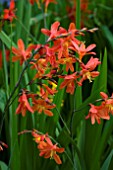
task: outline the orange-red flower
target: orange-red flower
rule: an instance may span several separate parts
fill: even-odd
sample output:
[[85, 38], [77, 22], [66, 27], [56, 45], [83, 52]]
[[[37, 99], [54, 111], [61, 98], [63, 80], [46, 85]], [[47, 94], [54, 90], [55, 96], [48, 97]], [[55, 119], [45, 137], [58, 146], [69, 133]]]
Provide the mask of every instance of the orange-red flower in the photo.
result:
[[92, 104], [90, 104], [91, 108], [90, 107], [89, 113], [86, 117], [86, 119], [90, 118], [91, 116], [91, 123], [93, 124], [95, 123], [95, 119], [100, 125], [100, 120], [103, 119], [109, 120], [110, 119], [110, 115], [109, 115], [110, 113], [113, 114], [113, 93], [112, 96], [109, 98], [107, 94], [103, 92], [100, 92], [100, 94], [102, 98], [103, 99], [101, 104], [100, 106], [96, 106]]
[[54, 159], [55, 160], [57, 164], [61, 164], [62, 162], [60, 158], [57, 154], [57, 152], [60, 153], [64, 152], [64, 148], [60, 148], [56, 145], [58, 144], [53, 144], [50, 138], [47, 133], [45, 134], [39, 134], [37, 130], [36, 132], [35, 128], [32, 132], [32, 136], [33, 136], [36, 143], [38, 144], [37, 147], [38, 148], [40, 153], [39, 155], [45, 157], [43, 158], [47, 158]]
[[97, 65], [101, 64], [101, 63], [98, 58], [95, 58], [91, 57], [87, 63], [86, 64], [86, 65], [82, 63], [81, 66], [82, 68], [87, 69], [91, 71], [95, 69], [97, 66]]
[[80, 74], [82, 77], [80, 81], [79, 80], [79, 85], [82, 85], [82, 82], [87, 79], [90, 81], [88, 82], [92, 82], [93, 79], [99, 75], [99, 72], [97, 71], [93, 71], [97, 66], [98, 65], [102, 63], [97, 59], [99, 58], [95, 58], [91, 57], [89, 61], [88, 61], [86, 65], [82, 63], [81, 65], [82, 71], [81, 69]]
[[51, 30], [45, 29], [46, 28], [41, 29], [41, 32], [46, 35], [49, 36], [48, 41], [55, 38], [59, 35], [58, 32], [58, 28], [60, 24], [57, 20], [56, 22], [54, 22], [51, 26]]
[[34, 78], [34, 79], [37, 78], [42, 78], [42, 77], [47, 69], [48, 69], [47, 62], [45, 58], [39, 58], [37, 61], [33, 60], [35, 61], [34, 63], [33, 61], [29, 63], [33, 65], [32, 67], [31, 65], [31, 69], [34, 69], [34, 67], [37, 72]]
[[32, 109], [35, 111], [38, 111], [38, 113], [42, 113], [43, 112], [47, 115], [49, 116], [53, 116], [53, 113], [49, 110], [52, 109], [56, 106], [53, 104], [48, 103], [48, 101], [46, 101], [43, 99], [39, 99], [35, 100], [37, 99], [33, 100], [33, 105]]
[[4, 9], [4, 14], [3, 19], [5, 20], [9, 20], [11, 23], [15, 17], [16, 19], [15, 10], [15, 4], [14, 0], [11, 0], [10, 4], [9, 9]]
[[30, 95], [29, 96], [27, 95], [25, 90], [23, 90], [22, 93], [22, 95], [20, 96], [18, 100], [19, 104], [16, 110], [16, 114], [22, 113], [22, 116], [25, 116], [26, 114], [26, 112], [27, 110], [32, 113], [34, 112], [28, 101], [28, 97], [29, 99]]
[[[69, 51], [70, 53], [69, 47], [72, 46], [72, 42], [70, 41], [76, 42], [74, 43], [80, 44], [80, 41], [75, 38], [76, 34], [78, 35], [79, 34], [77, 29], [76, 28], [74, 23], [71, 23], [69, 26], [68, 32], [65, 28], [59, 27], [60, 23], [57, 21], [51, 25], [51, 30], [45, 29], [40, 30], [46, 35], [49, 36], [48, 41], [53, 39], [53, 46], [51, 48], [46, 45], [45, 47], [46, 51], [46, 57], [45, 57], [48, 63], [49, 62], [52, 66], [54, 68], [58, 68], [58, 64], [64, 64], [62, 63], [66, 64], [66, 68], [67, 72], [70, 68], [71, 71], [74, 71], [73, 63], [75, 62], [75, 59], [71, 57], [70, 56]], [[64, 59], [61, 59], [62, 58]], [[62, 60], [59, 60], [60, 59]]]
[[37, 131], [36, 133], [34, 129], [32, 132], [32, 136], [33, 136], [36, 143], [38, 144], [42, 141], [44, 141], [47, 136], [47, 134], [42, 134], [42, 135], [37, 133]]
[[61, 64], [65, 64], [66, 66], [66, 72], [70, 71], [69, 70], [73, 72], [74, 72], [74, 65], [73, 65], [76, 61], [77, 60], [73, 57], [64, 57], [66, 58], [62, 58], [58, 60], [58, 63]]
[[19, 60], [20, 60], [20, 65], [22, 65], [24, 61], [28, 60], [30, 57], [32, 53], [31, 51], [35, 48], [34, 47], [33, 45], [29, 45], [27, 49], [25, 51], [24, 41], [23, 43], [22, 39], [19, 39], [17, 43], [18, 44], [18, 48], [12, 47], [12, 51], [15, 55], [14, 57], [13, 55], [12, 61], [15, 62]]
[[[77, 29], [76, 28], [74, 23], [70, 23], [68, 30], [68, 31], [65, 29], [61, 27], [59, 29], [59, 36], [61, 36], [61, 38], [57, 40], [61, 41], [60, 42], [61, 46], [58, 52], [58, 59], [61, 59], [59, 58], [66, 56], [64, 57], [69, 57], [70, 47], [71, 45], [72, 47], [72, 42], [73, 40], [76, 44], [80, 44], [80, 41], [77, 39], [76, 38], [77, 35], [79, 35], [79, 33]], [[56, 41], [56, 45], [58, 43], [59, 45], [59, 42]]]
[[91, 123], [94, 124], [95, 123], [95, 119], [99, 125], [101, 123], [100, 120], [103, 119], [109, 120], [110, 118], [109, 113], [108, 115], [108, 110], [103, 104], [99, 106], [96, 106], [92, 104], [90, 104], [91, 107], [87, 116], [86, 115], [86, 119], [91, 118]]
[[59, 48], [59, 44], [57, 45], [58, 44], [54, 45], [52, 46], [54, 47], [49, 48], [51, 47], [45, 46], [46, 52], [45, 56], [46, 60], [47, 63], [50, 64], [50, 68], [52, 65], [52, 68], [57, 68], [58, 66], [57, 62], [56, 61], [56, 52], [57, 52]]
[[[76, 72], [70, 75], [66, 75], [64, 78], [64, 81], [61, 83], [60, 88], [61, 89], [67, 86], [66, 91], [68, 93], [73, 94], [75, 89], [75, 84], [78, 77]], [[62, 77], [62, 76], [61, 75], [61, 77]]]
[[109, 111], [113, 116], [113, 93], [109, 99], [108, 96], [106, 93], [102, 92], [100, 92], [100, 94], [102, 98], [104, 101], [101, 103], [105, 106], [104, 107], [108, 109], [108, 113]]
[[85, 43], [84, 45], [83, 41], [80, 45], [77, 45], [77, 43], [73, 41], [72, 42], [73, 46], [69, 48], [72, 49], [74, 51], [78, 53], [80, 61], [82, 60], [82, 58], [86, 55], [91, 54], [95, 55], [96, 53], [95, 52], [91, 52], [91, 50], [95, 48], [97, 46], [94, 44], [89, 45], [86, 49]]
[[57, 152], [60, 153], [64, 152], [64, 148], [60, 148], [56, 145], [58, 144], [53, 144], [51, 140], [49, 139], [51, 138], [45, 138], [45, 141], [40, 142], [38, 146], [38, 148], [40, 152], [40, 154], [38, 155], [45, 157], [43, 158], [47, 158], [54, 159], [57, 164], [61, 164], [62, 162], [60, 158], [57, 154]]
[[[57, 93], [56, 87], [57, 87], [57, 85], [54, 85], [54, 83], [52, 84], [52, 87], [54, 85], [54, 88], [53, 87], [50, 88], [50, 87], [47, 86], [46, 84], [41, 84], [41, 87], [39, 86], [40, 91], [39, 92], [38, 94], [41, 98], [44, 99], [46, 102], [51, 103], [52, 102], [52, 100], [55, 93]], [[49, 81], [49, 84], [51, 84], [51, 82]], [[56, 87], [55, 87], [56, 86]]]

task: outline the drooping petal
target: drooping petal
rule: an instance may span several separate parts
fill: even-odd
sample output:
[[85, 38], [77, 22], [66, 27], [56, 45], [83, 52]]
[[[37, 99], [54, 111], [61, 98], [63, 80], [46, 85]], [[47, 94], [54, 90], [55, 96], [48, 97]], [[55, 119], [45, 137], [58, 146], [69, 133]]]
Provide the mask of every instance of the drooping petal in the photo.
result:
[[62, 162], [59, 156], [55, 153], [54, 153], [53, 157], [57, 164], [62, 164]]
[[49, 110], [44, 110], [44, 113], [49, 116], [53, 116], [53, 113]]

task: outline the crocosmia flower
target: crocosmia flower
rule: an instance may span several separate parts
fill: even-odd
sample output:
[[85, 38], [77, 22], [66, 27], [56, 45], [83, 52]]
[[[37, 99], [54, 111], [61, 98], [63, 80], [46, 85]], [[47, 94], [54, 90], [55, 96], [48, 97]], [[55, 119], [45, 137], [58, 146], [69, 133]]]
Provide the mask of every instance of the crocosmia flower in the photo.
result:
[[47, 158], [54, 159], [57, 164], [62, 164], [62, 162], [58, 154], [57, 155], [57, 151], [59, 153], [63, 153], [64, 152], [64, 148], [60, 148], [56, 145], [58, 144], [53, 144], [51, 140], [49, 139], [51, 138], [45, 138], [45, 141], [41, 141], [38, 146], [38, 148], [40, 152], [40, 154], [39, 155], [45, 158]]
[[33, 140], [38, 144], [42, 141], [44, 141], [47, 136], [47, 134], [38, 134], [37, 131], [36, 133], [34, 129], [32, 132], [32, 136], [34, 137]]
[[23, 90], [22, 93], [22, 95], [20, 96], [18, 100], [19, 104], [16, 110], [16, 114], [17, 114], [21, 113], [23, 117], [24, 116], [26, 115], [26, 111], [28, 111], [32, 113], [34, 112], [28, 101], [28, 98], [31, 97], [26, 94], [26, 91]]
[[24, 61], [28, 60], [32, 54], [31, 50], [32, 51], [33, 50], [33, 46], [31, 45], [27, 47], [29, 48], [25, 49], [24, 43], [22, 39], [19, 39], [17, 43], [18, 44], [18, 48], [12, 47], [12, 51], [14, 55], [15, 53], [15, 56], [13, 56], [12, 61], [15, 62], [19, 60], [20, 60], [20, 65], [22, 65]]
[[46, 29], [45, 28], [41, 29], [41, 32], [46, 35], [49, 36], [48, 41], [55, 38], [59, 35], [58, 28], [60, 24], [57, 20], [56, 22], [55, 22], [51, 25], [51, 29], [50, 30]]
[[55, 108], [56, 105], [55, 104], [53, 105], [49, 103], [42, 99], [36, 99], [38, 100], [33, 100], [33, 105], [32, 109], [35, 111], [39, 111], [37, 112], [41, 114], [43, 111], [44, 113], [45, 114], [49, 116], [53, 116], [53, 114], [51, 110], [51, 109]]
[[72, 94], [74, 94], [75, 86], [75, 85], [77, 81], [78, 75], [77, 77], [77, 72], [72, 73], [74, 74], [64, 76], [62, 77], [61, 75], [62, 79], [64, 77], [64, 81], [61, 83], [60, 88], [61, 89], [65, 87], [66, 87], [66, 92]]
[[103, 119], [109, 120], [110, 118], [110, 114], [112, 114], [113, 116], [113, 95], [112, 93], [111, 97], [107, 97], [109, 96], [105, 93], [103, 92], [100, 92], [100, 95], [102, 99], [101, 105], [100, 106], [96, 106], [92, 104], [90, 104], [91, 108], [90, 107], [89, 113], [86, 117], [86, 119], [91, 118], [91, 123], [94, 124], [95, 122], [96, 120], [99, 125], [102, 118]]
[[38, 148], [40, 153], [39, 156], [46, 158], [54, 159], [57, 164], [61, 164], [62, 162], [58, 154], [57, 155], [57, 151], [58, 153], [62, 153], [64, 152], [64, 148], [60, 148], [57, 146], [57, 142], [56, 144], [53, 144], [48, 134], [49, 133], [43, 134], [39, 134], [39, 133], [38, 131], [34, 129], [31, 134], [32, 134], [33, 138], [34, 136], [33, 140], [37, 143], [37, 148]]
[[71, 47], [72, 50], [78, 53], [80, 61], [81, 61], [84, 56], [90, 54], [91, 54], [95, 55], [96, 53], [95, 52], [91, 52], [91, 50], [95, 48], [97, 46], [94, 44], [92, 44], [87, 47], [86, 47], [84, 43], [82, 43], [78, 46], [74, 41], [72, 41], [73, 47]]
[[4, 14], [3, 19], [5, 20], [9, 20], [11, 23], [15, 17], [16, 19], [15, 10], [15, 4], [14, 0], [11, 0], [9, 7], [9, 9], [4, 9]]
[[101, 123], [101, 119], [104, 119], [109, 120], [110, 118], [109, 113], [108, 115], [108, 110], [105, 106], [104, 108], [104, 105], [96, 106], [92, 104], [90, 104], [91, 107], [87, 116], [86, 115], [86, 119], [91, 118], [91, 123], [94, 124], [96, 120], [99, 125]]
[[112, 114], [113, 116], [113, 93], [110, 98], [109, 98], [107, 94], [103, 92], [100, 92], [100, 94], [102, 98], [104, 101], [101, 103], [105, 106], [104, 107], [108, 109], [108, 112]]
[[86, 64], [86, 65], [82, 63], [81, 65], [82, 71], [81, 69], [80, 74], [82, 77], [79, 82], [79, 85], [82, 85], [83, 81], [87, 79], [90, 81], [88, 82], [92, 82], [92, 80], [99, 75], [99, 72], [98, 71], [94, 71], [94, 70], [97, 66], [97, 65], [101, 64], [101, 63], [98, 58], [95, 58], [91, 57], [87, 63]]

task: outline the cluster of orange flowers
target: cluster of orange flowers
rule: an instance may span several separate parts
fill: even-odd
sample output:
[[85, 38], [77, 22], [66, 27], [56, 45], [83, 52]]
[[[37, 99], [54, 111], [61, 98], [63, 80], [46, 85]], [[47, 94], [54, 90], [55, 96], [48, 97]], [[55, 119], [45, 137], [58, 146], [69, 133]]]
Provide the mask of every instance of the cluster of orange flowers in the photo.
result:
[[109, 120], [110, 118], [110, 112], [113, 116], [113, 93], [110, 98], [109, 98], [107, 94], [103, 92], [100, 92], [100, 93], [102, 100], [101, 105], [97, 106], [96, 106], [92, 104], [90, 104], [91, 108], [90, 107], [89, 113], [86, 117], [86, 119], [90, 118], [91, 116], [91, 123], [93, 124], [95, 123], [95, 119], [99, 125], [101, 123], [101, 119], [104, 119]]
[[[17, 114], [21, 113], [23, 117], [24, 116], [26, 115], [26, 111], [28, 110], [29, 112], [34, 113], [34, 111], [38, 111], [36, 112], [40, 113], [44, 112], [46, 115], [50, 116], [53, 116], [53, 112], [52, 114], [51, 109], [53, 109], [55, 106], [55, 104], [50, 103], [47, 97], [48, 97], [48, 93], [50, 92], [46, 91], [45, 93], [44, 89], [41, 89], [41, 91], [40, 95], [35, 94], [29, 94], [27, 90], [26, 92], [23, 88], [21, 96], [19, 97], [18, 102], [20, 103], [17, 108], [16, 111]], [[33, 106], [30, 106], [29, 102], [28, 101], [29, 98], [33, 99], [32, 100]], [[50, 90], [52, 91], [51, 88]], [[49, 87], [48, 88], [49, 90]], [[40, 96], [40, 99], [39, 97]]]
[[57, 164], [61, 164], [62, 162], [60, 158], [57, 153], [57, 152], [60, 153], [64, 152], [64, 148], [60, 148], [56, 145], [58, 144], [53, 144], [51, 140], [48, 135], [49, 134], [43, 134], [45, 135], [38, 134], [38, 132], [34, 130], [33, 132], [32, 130], [32, 136], [33, 136], [35, 141], [37, 144], [37, 149], [38, 147], [40, 154], [38, 155], [45, 157], [43, 158], [47, 158], [54, 159], [55, 160]]
[[[30, 83], [33, 83], [37, 78], [39, 87], [40, 85], [40, 90], [38, 94], [36, 93], [30, 92], [25, 89], [22, 89], [20, 96], [18, 100], [19, 104], [16, 110], [17, 114], [21, 113], [23, 117], [26, 115], [26, 111], [33, 113], [36, 111], [39, 113], [45, 112], [43, 113], [49, 116], [54, 116], [51, 110], [57, 106], [50, 101], [58, 91], [52, 86], [57, 84], [54, 79], [57, 77], [63, 79], [63, 81], [60, 86], [60, 89], [66, 87], [66, 92], [72, 94], [74, 93], [75, 88], [76, 84], [81, 86], [84, 80], [89, 79], [90, 83], [96, 76], [100, 75], [98, 71], [94, 71], [96, 67], [100, 64], [100, 61], [92, 56], [89, 61], [85, 64], [83, 63], [83, 59], [85, 55], [95, 55], [95, 52], [90, 51], [96, 47], [95, 43], [86, 47], [85, 43], [77, 39], [77, 35], [84, 35], [83, 30], [77, 30], [74, 24], [75, 23], [71, 23], [68, 30], [67, 30], [60, 26], [60, 23], [57, 21], [53, 23], [50, 30], [46, 29], [40, 30], [48, 37], [47, 41], [45, 45], [39, 44], [30, 44], [26, 49], [22, 40], [23, 39], [19, 39], [17, 43], [18, 48], [12, 47], [12, 51], [14, 55], [12, 60], [13, 62], [20, 61], [20, 65], [24, 65], [22, 64], [28, 61], [31, 66], [31, 72], [33, 68], [36, 70], [36, 74]], [[40, 135], [35, 132], [31, 133], [35, 138], [35, 142], [38, 143], [38, 148], [40, 152], [40, 156], [44, 156], [44, 158], [54, 158], [57, 164], [61, 164], [61, 161], [59, 157], [56, 153], [57, 152], [61, 153], [65, 150], [62, 148], [58, 148], [56, 144], [54, 146], [48, 135]], [[76, 71], [74, 65], [77, 61], [80, 67], [80, 71]], [[46, 80], [48, 85], [42, 83], [42, 80]], [[61, 69], [61, 65], [65, 65], [65, 70]], [[64, 74], [64, 72], [70, 72], [70, 75]], [[29, 102], [29, 97], [33, 103], [31, 105]], [[51, 46], [50, 42], [53, 42], [53, 45]], [[77, 58], [76, 53], [78, 56]]]
[[[57, 92], [57, 85], [56, 78], [61, 78], [62, 82], [60, 85], [60, 89], [66, 88], [66, 93], [74, 94], [75, 89], [76, 85], [81, 86], [85, 80], [89, 80], [91, 83], [93, 79], [99, 75], [99, 72], [95, 70], [97, 66], [102, 63], [97, 58], [93, 56], [97, 54], [92, 51], [96, 46], [94, 43], [86, 47], [85, 43], [77, 39], [77, 35], [84, 35], [84, 31], [94, 32], [92, 30], [88, 30], [85, 28], [81, 30], [77, 30], [74, 23], [70, 23], [68, 30], [60, 26], [60, 22], [56, 21], [51, 26], [50, 30], [46, 29], [41, 29], [41, 32], [47, 36], [48, 38], [44, 45], [40, 44], [31, 44], [26, 48], [25, 48], [23, 40], [19, 39], [17, 43], [17, 48], [12, 47], [12, 52], [14, 55], [12, 59], [13, 62], [19, 61], [21, 66], [22, 65], [27, 63], [30, 66], [31, 70], [35, 69], [36, 73], [35, 75], [29, 83], [29, 85], [36, 82], [39, 87], [39, 92], [31, 92], [25, 89], [22, 89], [18, 100], [19, 104], [16, 110], [16, 114], [22, 114], [22, 116], [25, 116], [27, 111], [33, 113], [37, 111], [39, 114], [43, 112], [49, 116], [53, 116], [53, 112], [50, 110], [56, 107], [56, 105], [52, 103], [54, 96]], [[64, 149], [57, 146], [57, 144], [53, 144], [51, 140], [47, 134], [41, 135], [35, 131], [33, 131], [32, 134], [40, 152], [40, 156], [42, 156], [45, 158], [54, 158], [55, 162], [61, 165], [61, 161], [59, 157], [56, 153], [57, 152], [61, 153], [64, 152]], [[96, 106], [90, 103], [91, 109], [90, 107], [89, 113], [86, 117], [86, 119], [91, 118], [91, 123], [94, 124], [96, 120], [99, 124], [101, 119], [109, 119], [109, 113], [113, 113], [113, 98], [112, 100], [113, 94], [110, 99], [105, 93], [101, 92], [102, 102], [101, 106]], [[4, 9], [4, 20], [9, 20], [11, 23], [15, 17], [16, 19], [15, 12], [15, 5], [14, 0], [11, 0], [9, 9]], [[47, 9], [49, 2], [56, 2], [53, 0], [46, 0], [42, 2], [44, 2]], [[87, 63], [84, 63], [83, 58], [88, 55], [91, 55]], [[30, 4], [34, 4], [35, 1], [39, 4], [39, 0], [30, 0]], [[79, 68], [77, 71], [74, 64], [78, 62]], [[2, 150], [2, 146], [0, 144], [0, 150]], [[42, 83], [46, 81], [48, 83]]]
[[[45, 45], [37, 44], [31, 44], [25, 49], [23, 41], [20, 38], [18, 41], [18, 48], [12, 47], [12, 51], [14, 55], [12, 59], [13, 62], [20, 61], [20, 66], [25, 62], [29, 62], [31, 66], [31, 72], [33, 68], [36, 70], [36, 74], [30, 83], [32, 84], [37, 78], [39, 81], [40, 90], [38, 94], [34, 94], [27, 91], [23, 89], [18, 101], [20, 103], [16, 111], [17, 114], [21, 112], [24, 117], [27, 110], [32, 113], [36, 111], [39, 113], [45, 112], [44, 113], [49, 116], [53, 116], [53, 113], [51, 111], [55, 106], [55, 104], [52, 104], [51, 100], [58, 91], [55, 89], [57, 83], [55, 80], [56, 76], [64, 80], [63, 81], [60, 86], [60, 89], [66, 87], [66, 92], [72, 94], [74, 93], [75, 87], [77, 85], [81, 86], [83, 82], [87, 79], [91, 82], [93, 79], [99, 75], [99, 72], [94, 70], [101, 62], [96, 58], [92, 56], [86, 64], [83, 63], [83, 57], [88, 54], [95, 55], [95, 52], [90, 51], [97, 45], [92, 44], [86, 47], [84, 43], [80, 41], [76, 38], [79, 34], [83, 34], [82, 31], [76, 30], [74, 23], [70, 24], [68, 31], [62, 27], [59, 27], [60, 23], [57, 21], [53, 23], [50, 30], [44, 29], [40, 30], [46, 35], [49, 36]], [[80, 67], [80, 71], [76, 71], [74, 65], [77, 61]], [[31, 107], [28, 100], [30, 97], [32, 100], [32, 105]], [[66, 65], [65, 70], [61, 69], [61, 65]], [[42, 80], [46, 80], [48, 85], [42, 83]], [[49, 46], [51, 41], [53, 41], [53, 46]], [[34, 56], [31, 54], [34, 49]], [[69, 70], [71, 74], [67, 75]], [[66, 70], [67, 74], [63, 74]], [[77, 54], [78, 58], [74, 55]], [[54, 88], [53, 89], [53, 85], [56, 85]]]

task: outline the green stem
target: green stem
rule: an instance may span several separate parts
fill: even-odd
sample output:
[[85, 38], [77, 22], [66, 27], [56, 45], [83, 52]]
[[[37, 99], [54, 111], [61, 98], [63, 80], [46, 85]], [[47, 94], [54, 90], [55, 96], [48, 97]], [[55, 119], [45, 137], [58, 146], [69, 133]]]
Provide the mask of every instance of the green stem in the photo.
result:
[[68, 133], [70, 134], [70, 131], [68, 127], [62, 117], [58, 109], [56, 108], [58, 107], [55, 108], [59, 115], [61, 120], [65, 127]]
[[81, 4], [80, 0], [76, 0], [76, 16], [75, 14], [76, 18], [76, 28], [79, 29], [80, 29], [81, 25]]

